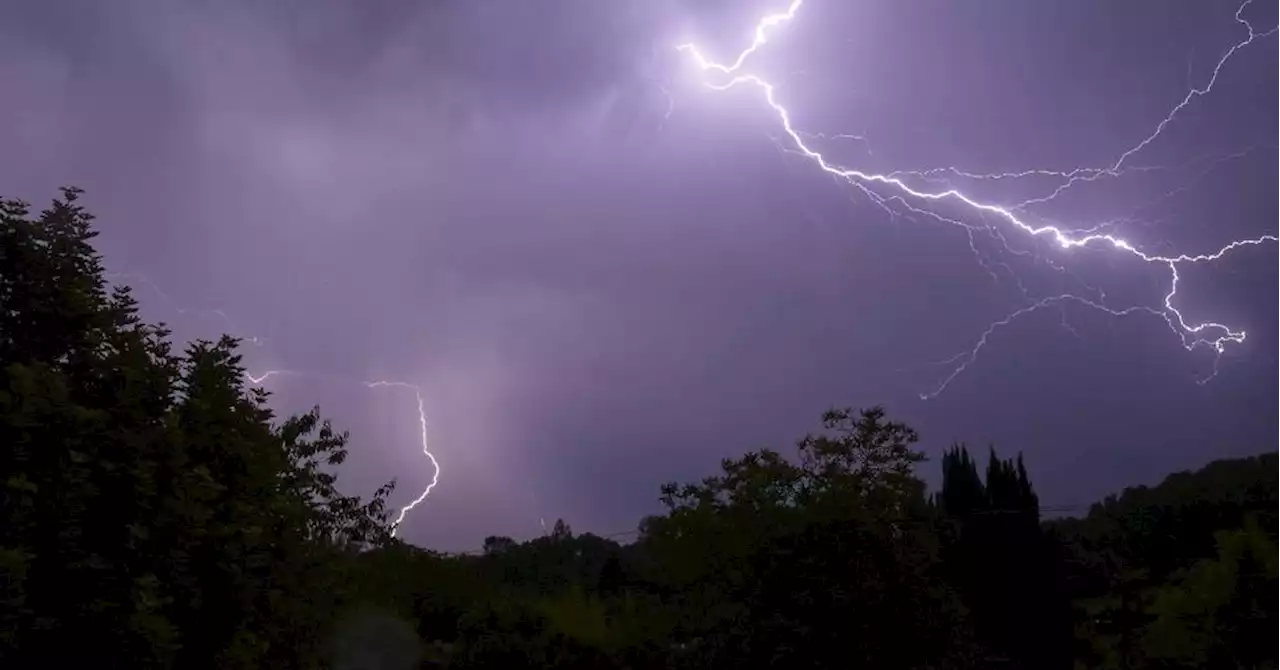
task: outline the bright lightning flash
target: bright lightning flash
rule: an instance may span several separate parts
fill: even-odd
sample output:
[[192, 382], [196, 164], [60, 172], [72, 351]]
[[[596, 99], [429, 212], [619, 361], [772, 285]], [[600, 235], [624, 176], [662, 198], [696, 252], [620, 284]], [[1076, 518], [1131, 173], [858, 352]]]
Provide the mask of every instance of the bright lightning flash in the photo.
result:
[[[922, 400], [936, 397], [975, 361], [993, 333], [1018, 318], [1047, 307], [1073, 302], [1117, 316], [1143, 312], [1162, 317], [1188, 350], [1204, 345], [1221, 355], [1227, 344], [1244, 342], [1247, 333], [1216, 322], [1190, 323], [1174, 304], [1179, 282], [1179, 267], [1216, 261], [1233, 250], [1278, 242], [1276, 234], [1236, 240], [1212, 252], [1169, 255], [1146, 252], [1121, 237], [1089, 231], [1073, 231], [1029, 221], [1024, 211], [1028, 205], [1050, 201], [1075, 184], [1118, 176], [1132, 157], [1156, 140], [1182, 109], [1211, 91], [1223, 67], [1230, 57], [1256, 40], [1276, 34], [1277, 28], [1260, 33], [1241, 15], [1252, 0], [1247, 0], [1238, 8], [1234, 19], [1247, 29], [1247, 37], [1230, 48], [1218, 62], [1205, 86], [1191, 89], [1143, 141], [1122, 152], [1110, 166], [1097, 168], [1078, 168], [1066, 171], [1038, 170], [1000, 174], [970, 174], [955, 168], [881, 174], [835, 165], [808, 145], [803, 138], [819, 136], [795, 129], [790, 110], [779, 101], [775, 85], [756, 74], [741, 72], [749, 57], [767, 43], [769, 30], [793, 21], [805, 0], [792, 0], [785, 11], [766, 16], [757, 23], [751, 43], [728, 65], [709, 59], [695, 43], [678, 44], [677, 51], [688, 54], [701, 71], [713, 73], [722, 80], [703, 85], [719, 92], [741, 85], [755, 86], [763, 92], [766, 104], [774, 111], [795, 152], [810, 160], [823, 171], [850, 183], [887, 210], [891, 200], [915, 213], [969, 229], [972, 234], [975, 227], [908, 204], [908, 199], [926, 205], [943, 201], [961, 205], [978, 215], [990, 215], [1022, 234], [1051, 240], [1065, 251], [1086, 246], [1107, 248], [1133, 257], [1144, 263], [1166, 265], [1170, 274], [1169, 288], [1161, 307], [1134, 306], [1117, 309], [1070, 293], [1042, 298], [990, 325], [970, 350], [949, 360], [960, 364], [931, 392], [921, 394]], [[955, 188], [928, 191], [908, 184], [904, 179], [946, 172], [974, 179], [1011, 179], [1030, 176], [1059, 178], [1062, 182], [1047, 196], [1009, 206], [981, 201]]]

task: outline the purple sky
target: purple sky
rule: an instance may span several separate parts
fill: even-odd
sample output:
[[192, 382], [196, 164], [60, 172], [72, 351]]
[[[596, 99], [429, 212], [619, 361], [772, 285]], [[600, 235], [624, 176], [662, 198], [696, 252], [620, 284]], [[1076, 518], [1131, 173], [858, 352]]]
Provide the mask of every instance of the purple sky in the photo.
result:
[[[1118, 308], [1161, 305], [1169, 270], [1100, 246], [1063, 251], [960, 206], [936, 206], [935, 213], [1003, 231], [1012, 254], [991, 237], [944, 224], [888, 203], [898, 217], [795, 153], [758, 88], [719, 91], [673, 46], [688, 37], [724, 61], [748, 44], [755, 20], [783, 3], [676, 0], [368, 0], [263, 2], [0, 0], [1, 193], [43, 205], [62, 183], [85, 187], [111, 271], [130, 274], [149, 318], [168, 320], [182, 338], [224, 331], [263, 339], [245, 352], [252, 368], [296, 371], [267, 382], [281, 411], [320, 406], [354, 437], [344, 481], [356, 493], [396, 476], [398, 505], [413, 499], [432, 475], [419, 449], [413, 392], [362, 387], [359, 381], [386, 377], [422, 386], [441, 483], [401, 528], [406, 540], [440, 549], [474, 549], [487, 534], [537, 535], [540, 517], [603, 533], [632, 529], [640, 515], [656, 511], [659, 484], [709, 475], [721, 458], [766, 445], [786, 450], [830, 406], [881, 404], [919, 430], [931, 455], [958, 439], [1025, 453], [1044, 504], [1071, 505], [1208, 460], [1276, 448], [1277, 251], [1268, 243], [1183, 269], [1178, 301], [1189, 321], [1223, 321], [1250, 334], [1215, 364], [1207, 348], [1188, 353], [1163, 319], [1145, 313], [1117, 319], [1079, 305], [1041, 310], [996, 331], [973, 364], [936, 399], [922, 401], [956, 366], [930, 364], [970, 350], [989, 326], [1035, 299], [1070, 291]], [[1205, 85], [1223, 53], [1248, 35], [1225, 2], [808, 0], [792, 23], [777, 29], [747, 67], [774, 82], [801, 130], [865, 135], [869, 141], [812, 139], [831, 159], [869, 172], [950, 167], [980, 173], [1109, 165], [1149, 134], [1191, 88]], [[1234, 240], [1277, 232], [1277, 40], [1273, 33], [1238, 51], [1223, 67], [1210, 94], [1193, 100], [1128, 167], [1162, 166], [1080, 185], [1025, 213], [1027, 220], [1078, 229], [1102, 224], [1150, 253], [1210, 253]], [[1055, 180], [1037, 178], [994, 181], [951, 180], [970, 194], [1007, 206], [1053, 191]], [[1242, 14], [1261, 32], [1276, 26], [1275, 3], [1255, 3]]]

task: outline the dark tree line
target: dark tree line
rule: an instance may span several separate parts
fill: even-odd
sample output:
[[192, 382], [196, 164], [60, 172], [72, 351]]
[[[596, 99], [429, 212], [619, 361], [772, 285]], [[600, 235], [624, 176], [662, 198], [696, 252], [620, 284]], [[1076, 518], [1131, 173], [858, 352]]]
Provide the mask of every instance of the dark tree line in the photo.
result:
[[489, 536], [477, 556], [446, 556], [404, 545], [389, 536], [385, 486], [366, 501], [340, 492], [337, 477], [347, 440], [313, 412], [280, 420], [268, 410], [264, 391], [246, 387], [234, 339], [194, 343], [175, 354], [163, 327], [142, 322], [128, 288], [107, 290], [88, 215], [72, 189], [37, 215], [19, 202], [0, 205], [0, 667], [88, 665], [116, 668], [742, 668], [1013, 669], [1094, 668], [1276, 668], [1276, 456], [1224, 461], [1109, 497], [1081, 518], [1046, 520], [1023, 460], [988, 452], [984, 466], [961, 444], [942, 454], [940, 489], [930, 496], [921, 477], [917, 433], [879, 409], [827, 411], [819, 433], [799, 439], [792, 454], [760, 449], [729, 460], [703, 481], [662, 486], [663, 513], [642, 520], [636, 541], [624, 545], [556, 523], [553, 532], [529, 542]]

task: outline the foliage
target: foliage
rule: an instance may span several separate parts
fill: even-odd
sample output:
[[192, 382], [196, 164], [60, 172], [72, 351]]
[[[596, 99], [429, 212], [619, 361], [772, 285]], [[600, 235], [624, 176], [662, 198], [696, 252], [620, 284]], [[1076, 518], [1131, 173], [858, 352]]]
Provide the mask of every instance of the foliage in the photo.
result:
[[[1077, 659], [1089, 668], [1146, 668], [1181, 667], [1196, 658], [1227, 659], [1232, 646], [1250, 647], [1261, 642], [1252, 632], [1237, 639], [1215, 633], [1202, 634], [1173, 623], [1199, 603], [1198, 626], [1211, 626], [1209, 604], [1252, 595], [1260, 579], [1276, 580], [1275, 556], [1259, 564], [1245, 557], [1246, 581], [1211, 579], [1212, 575], [1232, 574], [1241, 557], [1259, 556], [1255, 547], [1275, 544], [1277, 533], [1277, 455], [1270, 453], [1248, 458], [1216, 461], [1195, 472], [1175, 472], [1155, 487], [1133, 487], [1093, 505], [1084, 518], [1059, 520], [1048, 527], [1064, 548], [1069, 591], [1076, 605]], [[1234, 624], [1249, 632], [1274, 623], [1274, 606], [1259, 620], [1259, 609], [1247, 609]], [[1266, 642], [1265, 661], [1237, 667], [1275, 667], [1275, 646]]]
[[367, 502], [338, 493], [332, 468], [345, 458], [346, 435], [337, 433], [315, 411], [274, 424], [263, 390], [246, 388], [234, 339], [195, 343], [175, 356], [163, 326], [143, 323], [127, 287], [108, 292], [100, 259], [92, 248], [91, 216], [78, 204], [79, 190], [64, 189], [63, 197], [33, 219], [25, 203], [5, 200], [0, 206], [0, 466], [4, 479], [0, 533], [0, 577], [5, 605], [0, 609], [0, 662], [13, 668], [86, 658], [111, 667], [245, 667], [313, 665], [320, 657], [327, 623], [342, 601], [336, 565], [355, 548], [388, 542], [384, 487]]
[[1141, 643], [1144, 656], [1157, 660], [1166, 667], [1263, 667], [1269, 660], [1274, 664], [1275, 645], [1271, 638], [1277, 623], [1277, 545], [1274, 537], [1269, 537], [1252, 520], [1242, 529], [1216, 533], [1218, 549], [1216, 557], [1198, 561], [1158, 590], [1150, 608], [1154, 621], [1145, 629]]

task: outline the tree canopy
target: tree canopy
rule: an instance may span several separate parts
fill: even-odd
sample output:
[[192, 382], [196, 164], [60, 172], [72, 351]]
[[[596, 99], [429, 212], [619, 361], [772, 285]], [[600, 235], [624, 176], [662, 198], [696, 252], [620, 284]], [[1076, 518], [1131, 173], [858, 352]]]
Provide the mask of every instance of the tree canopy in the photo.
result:
[[21, 201], [0, 203], [0, 445], [0, 471], [4, 478], [0, 550], [4, 606], [0, 610], [0, 659], [12, 668], [86, 658], [110, 667], [254, 667], [303, 664], [319, 655], [326, 641], [323, 621], [343, 598], [334, 560], [357, 549], [388, 543], [387, 485], [366, 502], [339, 492], [333, 467], [343, 463], [347, 435], [335, 431], [316, 411], [276, 422], [261, 389], [247, 388], [234, 338], [194, 342], [175, 355], [163, 326], [143, 323], [127, 286], [108, 291], [101, 260], [92, 247], [92, 217], [79, 205], [77, 189], [65, 189], [61, 198], [35, 217]]

